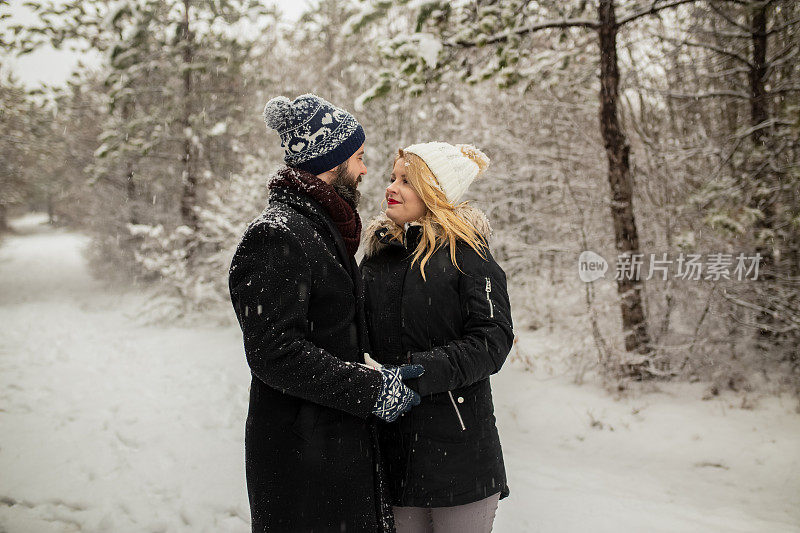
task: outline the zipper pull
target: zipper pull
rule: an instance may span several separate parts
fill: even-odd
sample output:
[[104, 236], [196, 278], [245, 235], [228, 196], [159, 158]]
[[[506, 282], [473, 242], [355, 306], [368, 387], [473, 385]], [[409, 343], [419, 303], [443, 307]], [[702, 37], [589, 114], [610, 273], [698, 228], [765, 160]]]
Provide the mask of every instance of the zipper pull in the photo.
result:
[[462, 431], [465, 431], [466, 429], [463, 419], [456, 403], [454, 399], [451, 391], [448, 391], [448, 394], [456, 414]]
[[490, 311], [490, 318], [494, 318], [493, 305], [490, 295], [491, 291], [491, 282], [489, 277], [485, 277], [486, 283], [486, 298], [488, 302]]

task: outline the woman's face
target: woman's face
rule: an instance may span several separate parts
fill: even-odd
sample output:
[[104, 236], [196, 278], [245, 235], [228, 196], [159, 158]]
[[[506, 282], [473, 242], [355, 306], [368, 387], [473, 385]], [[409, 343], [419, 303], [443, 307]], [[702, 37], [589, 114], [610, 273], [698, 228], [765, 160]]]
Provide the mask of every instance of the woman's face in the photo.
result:
[[416, 220], [423, 216], [426, 212], [427, 208], [422, 200], [406, 179], [405, 158], [399, 158], [395, 163], [390, 178], [390, 182], [385, 191], [385, 197], [387, 201], [387, 206], [386, 215], [394, 222], [399, 225]]

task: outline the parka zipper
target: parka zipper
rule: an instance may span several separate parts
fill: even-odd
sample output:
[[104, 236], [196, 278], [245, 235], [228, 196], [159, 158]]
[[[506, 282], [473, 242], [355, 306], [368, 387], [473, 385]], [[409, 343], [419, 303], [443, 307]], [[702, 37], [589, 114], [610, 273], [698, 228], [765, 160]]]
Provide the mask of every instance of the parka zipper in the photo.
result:
[[464, 431], [466, 430], [462, 417], [456, 403], [454, 399], [451, 391], [447, 391], [450, 399], [458, 418], [461, 429]]
[[485, 289], [486, 293], [486, 297], [489, 304], [490, 314], [490, 318], [494, 318], [493, 309], [493, 305], [492, 301], [490, 297], [491, 290], [491, 282], [489, 277], [485, 277], [486, 283]]

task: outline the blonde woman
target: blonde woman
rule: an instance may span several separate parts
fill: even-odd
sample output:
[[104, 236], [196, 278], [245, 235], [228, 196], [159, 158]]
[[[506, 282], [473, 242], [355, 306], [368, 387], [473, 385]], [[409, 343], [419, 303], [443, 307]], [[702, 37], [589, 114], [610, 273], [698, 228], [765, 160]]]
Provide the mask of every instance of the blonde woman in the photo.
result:
[[460, 200], [472, 181], [488, 166], [489, 159], [475, 147], [433, 142], [414, 145], [399, 151], [385, 193], [386, 211], [366, 229], [361, 270], [364, 282], [366, 315], [373, 360], [384, 365], [421, 364], [426, 370], [420, 378], [406, 382], [423, 397], [420, 404], [393, 423], [381, 424], [380, 443], [398, 533], [475, 533], [491, 531], [499, 499], [509, 494], [494, 413], [489, 376], [499, 371], [514, 341], [505, 274], [494, 260], [488, 248], [489, 224], [484, 214]]

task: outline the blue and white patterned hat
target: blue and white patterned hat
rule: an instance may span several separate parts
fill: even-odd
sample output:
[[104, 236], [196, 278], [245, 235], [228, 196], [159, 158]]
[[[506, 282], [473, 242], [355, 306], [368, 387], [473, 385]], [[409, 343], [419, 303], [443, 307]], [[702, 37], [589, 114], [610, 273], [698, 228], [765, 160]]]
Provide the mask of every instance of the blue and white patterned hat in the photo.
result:
[[304, 94], [291, 101], [282, 95], [267, 102], [263, 113], [264, 119], [268, 127], [277, 131], [281, 139], [281, 145], [285, 152], [284, 161], [289, 166], [304, 170], [316, 175], [332, 169], [350, 158], [365, 141], [364, 129], [350, 113], [313, 94]]

